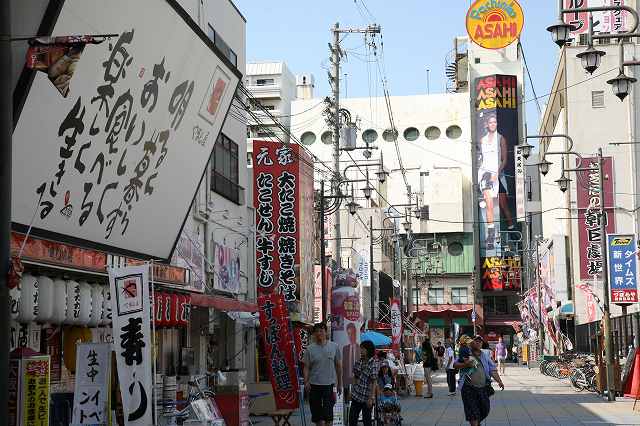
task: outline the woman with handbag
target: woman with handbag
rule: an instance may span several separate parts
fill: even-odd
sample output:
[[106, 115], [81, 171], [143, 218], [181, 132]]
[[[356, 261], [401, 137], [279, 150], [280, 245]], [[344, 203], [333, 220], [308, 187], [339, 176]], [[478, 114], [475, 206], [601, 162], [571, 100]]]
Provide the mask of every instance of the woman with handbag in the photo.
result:
[[493, 361], [481, 349], [483, 341], [482, 336], [476, 336], [470, 342], [471, 354], [463, 358], [459, 358], [454, 364], [454, 368], [461, 369], [465, 369], [465, 374], [461, 372], [459, 382], [466, 419], [471, 426], [479, 426], [482, 421], [489, 415], [490, 409], [490, 396], [495, 393], [490, 381], [493, 377], [503, 391], [504, 385]]
[[424, 374], [424, 378], [426, 386], [427, 392], [422, 396], [425, 398], [433, 398], [432, 385], [432, 378], [431, 373], [438, 370], [437, 358], [434, 353], [434, 351], [429, 338], [427, 338], [422, 344], [423, 364]]

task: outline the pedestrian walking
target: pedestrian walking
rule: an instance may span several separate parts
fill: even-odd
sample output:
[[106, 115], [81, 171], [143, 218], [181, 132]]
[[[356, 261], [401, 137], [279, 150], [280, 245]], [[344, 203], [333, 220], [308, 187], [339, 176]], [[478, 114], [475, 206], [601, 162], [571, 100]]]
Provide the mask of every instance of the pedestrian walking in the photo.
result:
[[436, 349], [436, 354], [439, 368], [443, 368], [443, 362], [444, 358], [445, 348], [440, 341], [438, 342], [435, 351]]
[[504, 390], [504, 385], [493, 361], [483, 352], [481, 348], [483, 341], [482, 336], [476, 336], [470, 343], [470, 352], [469, 356], [461, 357], [454, 363], [454, 367], [461, 370], [459, 382], [459, 386], [464, 407], [465, 417], [471, 426], [478, 426], [490, 414], [490, 395], [494, 392], [490, 381], [492, 377], [496, 380], [502, 390]]
[[357, 426], [361, 411], [363, 420], [364, 426], [372, 426], [372, 411], [375, 400], [375, 391], [378, 375], [378, 363], [375, 356], [375, 347], [371, 341], [365, 341], [360, 344], [360, 349], [361, 359], [355, 363], [353, 368], [354, 376], [354, 382], [351, 393], [351, 405], [349, 415], [349, 426]]
[[437, 371], [438, 367], [437, 360], [432, 346], [429, 338], [427, 338], [422, 344], [424, 378], [427, 390], [426, 394], [423, 395], [424, 398], [433, 398], [432, 385], [432, 372]]
[[453, 366], [456, 360], [453, 348], [450, 341], [445, 341], [445, 351], [443, 359], [443, 363], [446, 373], [449, 396], [455, 396], [456, 390], [456, 370]]
[[495, 353], [498, 366], [498, 371], [499, 369], [500, 374], [505, 374], [505, 364], [508, 353], [507, 348], [503, 341], [502, 337], [500, 337], [495, 349]]
[[327, 340], [327, 328], [325, 323], [316, 323], [313, 327], [313, 340], [305, 350], [303, 360], [304, 364], [303, 373], [305, 390], [309, 396], [309, 400], [312, 422], [319, 426], [330, 426], [333, 421], [333, 407], [335, 403], [333, 389], [335, 385], [339, 396], [342, 391], [342, 373], [341, 352], [337, 344]]

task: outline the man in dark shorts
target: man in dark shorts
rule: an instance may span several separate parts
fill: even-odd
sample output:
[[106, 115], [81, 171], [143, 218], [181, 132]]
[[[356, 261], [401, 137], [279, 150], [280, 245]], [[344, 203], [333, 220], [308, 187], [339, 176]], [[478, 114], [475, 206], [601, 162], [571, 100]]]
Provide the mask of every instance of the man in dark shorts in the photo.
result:
[[312, 420], [317, 426], [330, 426], [333, 421], [333, 407], [335, 403], [333, 389], [337, 384], [337, 394], [341, 395], [342, 385], [342, 373], [341, 352], [336, 343], [327, 340], [327, 328], [325, 323], [316, 323], [313, 327], [313, 341], [305, 351], [303, 360], [304, 366], [303, 372], [304, 376], [305, 390], [308, 393]]

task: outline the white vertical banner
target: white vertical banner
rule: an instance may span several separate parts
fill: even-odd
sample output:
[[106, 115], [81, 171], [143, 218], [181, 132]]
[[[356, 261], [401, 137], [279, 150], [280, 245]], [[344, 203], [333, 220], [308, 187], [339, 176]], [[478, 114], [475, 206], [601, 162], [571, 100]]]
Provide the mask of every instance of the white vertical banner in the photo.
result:
[[111, 355], [112, 345], [107, 343], [82, 343], [77, 345], [76, 370], [73, 411], [73, 425], [107, 425], [109, 420], [109, 404]]
[[112, 310], [113, 336], [113, 348], [116, 354], [118, 375], [123, 406], [125, 425], [130, 426], [145, 426], [153, 424], [152, 366], [153, 362], [151, 351], [151, 313], [149, 289], [149, 264], [109, 269]]
[[402, 337], [402, 319], [400, 307], [400, 300], [396, 298], [391, 300], [390, 311], [390, 318], [392, 333], [392, 348], [395, 353], [398, 354], [400, 353]]
[[515, 175], [516, 197], [516, 215], [517, 221], [526, 221], [525, 194], [525, 160], [519, 147], [516, 147], [515, 158]]

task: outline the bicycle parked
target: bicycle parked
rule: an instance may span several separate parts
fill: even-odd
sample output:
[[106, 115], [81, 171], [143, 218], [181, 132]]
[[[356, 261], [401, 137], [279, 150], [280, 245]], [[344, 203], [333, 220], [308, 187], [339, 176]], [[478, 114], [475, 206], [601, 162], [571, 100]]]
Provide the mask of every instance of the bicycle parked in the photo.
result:
[[[210, 376], [206, 374], [199, 376], [188, 382], [189, 390], [187, 401], [174, 401], [162, 400], [158, 402], [161, 407], [173, 407], [168, 413], [165, 409], [162, 415], [165, 424], [174, 424], [180, 426], [186, 422], [190, 425], [215, 426], [225, 426], [225, 423], [216, 404], [214, 399], [215, 393], [209, 389], [208, 383]], [[179, 409], [175, 407], [185, 404], [183, 408]], [[204, 386], [201, 382], [205, 382]]]
[[593, 392], [598, 392], [596, 381], [597, 372], [595, 363], [590, 357], [571, 352], [567, 352], [559, 356], [557, 360], [543, 360], [540, 364], [540, 370], [542, 374], [560, 379], [569, 379], [572, 386], [578, 391], [587, 390]]

